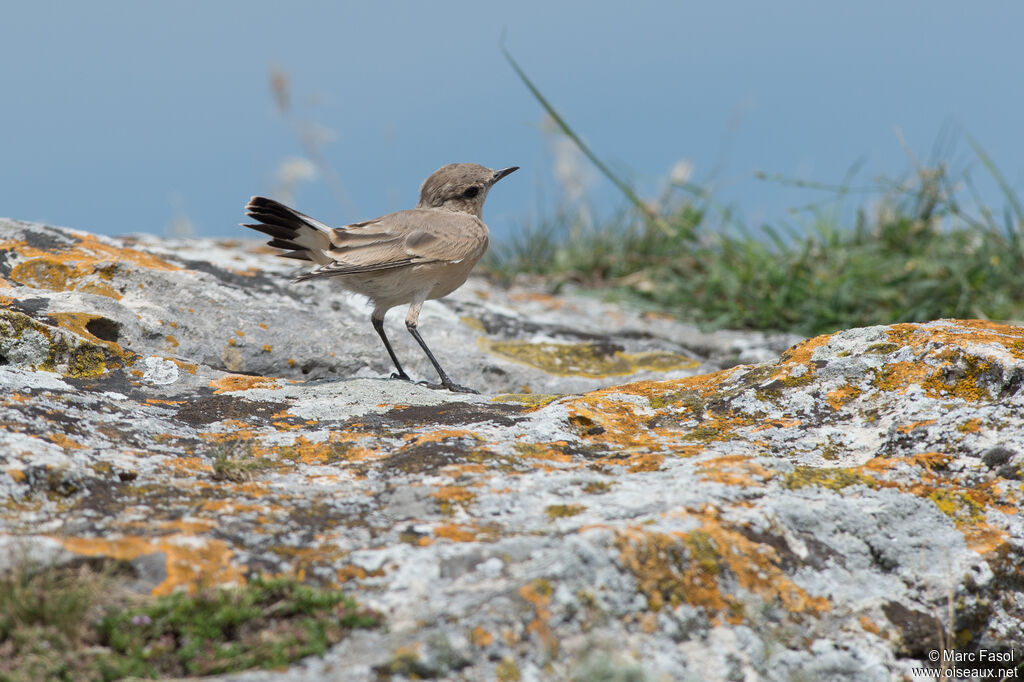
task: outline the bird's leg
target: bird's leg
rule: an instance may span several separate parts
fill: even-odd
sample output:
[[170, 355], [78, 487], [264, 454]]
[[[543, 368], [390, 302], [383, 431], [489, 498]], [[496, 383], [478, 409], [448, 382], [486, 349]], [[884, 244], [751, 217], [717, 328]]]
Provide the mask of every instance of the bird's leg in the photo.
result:
[[406, 317], [406, 327], [425, 353], [428, 359], [434, 367], [438, 374], [441, 380], [441, 387], [454, 392], [469, 393], [480, 393], [473, 389], [456, 384], [452, 382], [436, 359], [419, 333], [417, 327], [419, 313], [423, 302], [417, 302], [412, 304]]
[[390, 357], [398, 371], [392, 374], [392, 378], [397, 379], [410, 380], [410, 377], [406, 374], [399, 361], [385, 332], [383, 324], [383, 315], [378, 318], [375, 312], [371, 317], [372, 325], [380, 337]]

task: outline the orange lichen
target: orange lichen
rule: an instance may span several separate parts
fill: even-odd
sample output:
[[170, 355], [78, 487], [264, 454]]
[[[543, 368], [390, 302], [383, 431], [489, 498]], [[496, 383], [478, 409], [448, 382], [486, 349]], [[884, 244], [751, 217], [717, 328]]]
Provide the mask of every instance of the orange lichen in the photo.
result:
[[663, 381], [638, 381], [589, 392], [577, 400], [600, 399], [611, 394], [618, 394], [642, 396], [652, 400], [658, 400], [659, 404], [672, 405], [678, 404], [678, 401], [671, 399], [693, 392], [703, 398], [710, 396], [726, 381], [743, 368], [738, 366], [708, 374]]
[[430, 495], [439, 505], [442, 514], [447, 515], [453, 515], [456, 506], [464, 508], [470, 505], [476, 497], [475, 493], [460, 486], [448, 485], [450, 486], [442, 486]]
[[838, 411], [849, 402], [860, 396], [862, 392], [860, 388], [852, 385], [845, 385], [826, 394], [826, 400], [833, 410]]
[[120, 299], [122, 295], [103, 280], [111, 280], [119, 264], [132, 263], [149, 269], [168, 270], [178, 270], [182, 269], [147, 253], [133, 249], [105, 244], [92, 235], [79, 236], [74, 244], [48, 251], [29, 246], [26, 242], [14, 240], [0, 240], [0, 251], [12, 251], [24, 259], [11, 269], [10, 279], [23, 285], [55, 291], [77, 290], [86, 293]]
[[74, 273], [64, 264], [47, 259], [40, 258], [22, 262], [13, 267], [10, 273], [11, 280], [27, 286], [55, 291], [65, 291], [68, 287], [69, 281], [81, 276], [79, 273]]
[[87, 327], [92, 321], [105, 319], [100, 315], [81, 312], [57, 312], [48, 314], [49, 318], [59, 326], [72, 332], [98, 345], [104, 346], [119, 356], [130, 355], [135, 355], [124, 350], [115, 342], [101, 339], [95, 336]]
[[601, 398], [592, 393], [569, 404], [569, 423], [575, 427], [582, 437], [596, 439], [603, 444], [612, 445], [618, 448], [634, 450], [641, 449], [647, 450], [657, 446], [657, 429], [647, 428], [645, 416], [638, 414], [638, 406], [627, 402]]
[[217, 394], [261, 388], [274, 389], [279, 388], [277, 379], [270, 377], [257, 376], [234, 374], [228, 374], [220, 378], [210, 381], [209, 386], [215, 389], [213, 393]]
[[890, 362], [875, 370], [875, 376], [872, 383], [876, 389], [905, 394], [911, 385], [921, 385], [936, 369], [923, 362], [913, 361]]
[[237, 499], [218, 499], [204, 501], [199, 508], [200, 512], [208, 513], [218, 516], [225, 514], [264, 513], [274, 508], [266, 504], [245, 503]]
[[338, 569], [336, 573], [336, 578], [339, 583], [343, 583], [355, 580], [360, 580], [367, 577], [367, 572], [361, 567], [354, 565], [345, 565]]
[[862, 628], [866, 631], [876, 635], [881, 635], [881, 628], [876, 623], [866, 616], [860, 616], [859, 621]]
[[203, 458], [199, 457], [175, 457], [166, 459], [166, 465], [182, 473], [205, 472], [213, 471], [209, 464], [205, 463]]
[[997, 345], [1017, 358], [1024, 359], [1024, 327], [974, 320], [955, 320], [922, 324], [901, 324], [889, 326], [887, 333], [891, 342], [901, 347], [912, 349], [919, 357], [914, 361], [890, 362], [877, 370], [873, 385], [880, 389], [904, 392], [911, 385], [919, 385], [931, 398], [958, 398], [972, 402], [992, 398], [981, 380], [994, 369], [994, 361], [974, 353]]
[[76, 442], [66, 435], [61, 433], [54, 433], [47, 436], [50, 441], [59, 446], [66, 449], [81, 449], [86, 447]]
[[493, 643], [494, 639], [493, 635], [484, 628], [478, 625], [471, 632], [470, 639], [473, 644], [478, 647], [488, 647]]
[[887, 333], [893, 342], [920, 349], [930, 346], [962, 346], [966, 343], [981, 345], [995, 344], [1003, 347], [1018, 359], [1024, 359], [1024, 347], [1020, 346], [1024, 338], [1024, 327], [982, 320], [968, 319], [970, 320], [946, 320], [925, 324], [909, 323], [889, 325]]
[[997, 550], [1004, 545], [1007, 537], [1006, 532], [989, 524], [985, 518], [989, 511], [1014, 514], [1018, 510], [1014, 508], [1008, 509], [998, 504], [1002, 492], [997, 481], [987, 481], [971, 486], [964, 486], [949, 478], [945, 471], [947, 465], [955, 458], [951, 455], [939, 452], [927, 452], [907, 457], [885, 458], [874, 458], [858, 468], [882, 474], [897, 470], [902, 466], [910, 466], [921, 470], [911, 481], [889, 480], [883, 477], [876, 477], [876, 486], [892, 488], [929, 500], [941, 511], [952, 519], [958, 530], [962, 533], [969, 548], [983, 554]]
[[899, 426], [897, 429], [900, 432], [909, 434], [916, 429], [936, 423], [936, 419], [926, 419]]
[[943, 467], [953, 460], [953, 456], [945, 453], [931, 451], [910, 456], [889, 458], [881, 457], [874, 457], [859, 468], [871, 471], [882, 472], [896, 468], [901, 463], [924, 468], [930, 471], [938, 467]]
[[159, 522], [158, 526], [161, 531], [170, 531], [182, 534], [197, 535], [205, 533], [214, 529], [219, 525], [219, 521], [215, 519], [208, 519], [190, 518]]
[[733, 582], [745, 591], [760, 596], [766, 604], [778, 604], [792, 614], [819, 613], [832, 609], [828, 598], [812, 596], [789, 579], [780, 567], [781, 561], [774, 547], [748, 539], [740, 530], [728, 527], [713, 510], [691, 514], [702, 523], [699, 528], [691, 532], [657, 533], [635, 527], [619, 532], [615, 542], [620, 561], [637, 579], [640, 591], [647, 597], [649, 607], [655, 611], [684, 603], [703, 608], [714, 624], [742, 622], [747, 607], [742, 595], [727, 592], [722, 589]]
[[[520, 393], [516, 393], [498, 394], [489, 401], [499, 403], [515, 403], [524, 406], [523, 412], [526, 413], [536, 411], [546, 406], [563, 396], [552, 394], [543, 394], [533, 393], [527, 390], [524, 390]], [[530, 387], [524, 386], [523, 390]]]
[[566, 454], [564, 450], [568, 444], [564, 441], [560, 441], [549, 443], [535, 443], [522, 440], [513, 444], [516, 454], [523, 458], [549, 461], [567, 464], [573, 462], [573, 456]]
[[471, 542], [476, 540], [476, 533], [472, 528], [457, 524], [444, 524], [438, 526], [433, 529], [433, 534], [437, 537], [451, 540], [455, 542]]
[[629, 463], [628, 470], [632, 473], [655, 471], [659, 470], [664, 460], [664, 456], [659, 454], [650, 453], [636, 456], [629, 459]]
[[151, 539], [130, 536], [112, 539], [98, 538], [54, 537], [71, 553], [86, 556], [99, 556], [128, 561], [144, 555], [164, 554], [166, 578], [151, 591], [153, 595], [167, 594], [181, 588], [194, 592], [201, 586], [237, 584], [244, 584], [245, 580], [242, 570], [232, 562], [233, 552], [225, 541], [191, 535], [177, 534]]
[[772, 473], [761, 465], [754, 461], [752, 457], [741, 455], [729, 455], [702, 461], [698, 467], [701, 477], [707, 480], [727, 485], [737, 485], [747, 487], [761, 486], [772, 477]]
[[197, 370], [198, 366], [194, 364], [185, 362], [176, 358], [168, 357], [163, 357], [162, 359], [172, 362], [180, 369], [192, 375], [195, 375]]
[[119, 300], [123, 297], [121, 294], [108, 285], [102, 282], [87, 282], [77, 288], [84, 293], [99, 295]]
[[651, 610], [642, 614], [639, 619], [641, 630], [646, 634], [654, 634], [657, 630], [657, 614]]
[[957, 526], [963, 534], [967, 547], [973, 551], [983, 555], [997, 550], [1005, 546], [1008, 535], [1004, 530], [994, 527], [986, 523], [977, 523], [969, 525]]
[[130, 263], [150, 270], [179, 271], [184, 269], [154, 255], [128, 247], [122, 247], [105, 243], [93, 235], [82, 234], [74, 236], [78, 241], [72, 244], [49, 251], [29, 246], [26, 241], [10, 240], [0, 240], [0, 251], [13, 251], [26, 259], [46, 259], [66, 266], [69, 264], [82, 273], [98, 272], [105, 279], [110, 279], [112, 274], [109, 270], [103, 273], [103, 269], [119, 263]]
[[165, 342], [169, 347], [174, 348], [178, 348], [179, 344], [178, 340], [172, 335], [166, 335], [164, 338]]
[[550, 628], [549, 622], [552, 615], [549, 606], [553, 588], [549, 581], [545, 579], [537, 579], [519, 589], [519, 595], [534, 608], [535, 618], [527, 625], [527, 631], [532, 633], [538, 637], [550, 656], [556, 656], [559, 649], [559, 643]]
[[775, 373], [789, 375], [795, 366], [806, 366], [813, 372], [814, 366], [811, 360], [814, 352], [829, 342], [837, 334], [833, 333], [817, 336], [802, 342], [786, 350], [781, 356], [777, 366], [779, 370]]
[[339, 462], [350, 462], [363, 460], [376, 451], [353, 445], [353, 441], [363, 437], [363, 434], [343, 432], [334, 432], [326, 441], [312, 441], [301, 435], [296, 438], [292, 444], [284, 446], [276, 446], [276, 450], [282, 457], [305, 464], [314, 465], [335, 464]]
[[802, 424], [801, 420], [797, 419], [786, 419], [781, 418], [777, 419], [772, 419], [764, 421], [760, 426], [755, 427], [752, 431], [756, 432], [771, 429], [786, 429], [796, 427]]
[[[947, 350], [936, 355], [941, 365], [921, 385], [929, 396], [936, 398], [954, 397], [973, 402], [989, 399], [992, 397], [987, 389], [978, 380], [993, 369], [993, 362], [985, 360], [957, 351]], [[946, 369], [953, 369], [950, 376], [946, 377]], [[967, 365], [961, 370], [960, 365]]]
[[983, 421], [979, 418], [972, 418], [957, 427], [958, 431], [966, 433], [977, 433], [981, 428]]

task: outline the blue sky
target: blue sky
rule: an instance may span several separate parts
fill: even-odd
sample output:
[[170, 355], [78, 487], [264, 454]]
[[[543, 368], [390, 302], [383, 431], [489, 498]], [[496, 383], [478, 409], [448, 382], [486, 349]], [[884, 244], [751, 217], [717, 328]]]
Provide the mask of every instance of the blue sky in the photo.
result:
[[[894, 130], [899, 129], [916, 156], [928, 161], [942, 130], [966, 129], [983, 144], [1017, 191], [1024, 190], [1024, 42], [1024, 3], [928, 1], [834, 3], [788, 0], [770, 2], [466, 2], [186, 2], [13, 3], [5, 8], [0, 37], [0, 215], [112, 234], [167, 231], [173, 219], [187, 217], [201, 236], [238, 236], [244, 203], [251, 194], [273, 193], [281, 163], [303, 154], [294, 130], [277, 112], [267, 83], [272, 65], [289, 75], [296, 117], [328, 129], [334, 138], [321, 146], [350, 200], [339, 201], [321, 177], [295, 187], [295, 207], [337, 225], [414, 205], [422, 178], [444, 163], [469, 160], [494, 167], [522, 166], [491, 193], [484, 216], [499, 239], [553, 208], [566, 194], [553, 178], [552, 140], [542, 132], [542, 112], [500, 55], [500, 37], [532, 79], [596, 151], [647, 195], [656, 194], [674, 163], [693, 162], [697, 181], [713, 177], [719, 201], [734, 205], [749, 223], [771, 220], [820, 195], [753, 179], [754, 170], [836, 184], [856, 161], [863, 159], [862, 179], [905, 172], [911, 166]], [[599, 177], [586, 186], [598, 210], [609, 210], [622, 201]], [[967, 144], [960, 144], [953, 160], [970, 161]]]

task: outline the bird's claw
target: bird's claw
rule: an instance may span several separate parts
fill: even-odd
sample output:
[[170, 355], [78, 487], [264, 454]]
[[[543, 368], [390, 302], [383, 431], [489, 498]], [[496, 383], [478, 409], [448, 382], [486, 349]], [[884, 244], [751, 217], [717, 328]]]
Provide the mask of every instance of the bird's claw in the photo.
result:
[[457, 393], [476, 394], [480, 394], [480, 392], [474, 389], [456, 384], [450, 381], [446, 383], [434, 384], [425, 381], [421, 381], [417, 384], [436, 390], [442, 390], [442, 389]]
[[448, 384], [442, 384], [442, 387], [450, 391], [458, 393], [475, 394], [480, 394], [480, 392], [474, 389], [456, 384], [451, 382], [446, 383]]

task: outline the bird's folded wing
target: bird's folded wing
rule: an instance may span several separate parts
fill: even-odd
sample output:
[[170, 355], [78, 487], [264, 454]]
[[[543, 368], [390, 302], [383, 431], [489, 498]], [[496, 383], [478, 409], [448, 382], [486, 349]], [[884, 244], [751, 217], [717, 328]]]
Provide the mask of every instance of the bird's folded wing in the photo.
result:
[[331, 236], [333, 247], [324, 251], [334, 262], [299, 276], [299, 280], [380, 271], [420, 264], [443, 262], [456, 263], [481, 252], [486, 243], [487, 233], [480, 220], [472, 215], [429, 209], [413, 209], [387, 215], [377, 219], [334, 229]]

